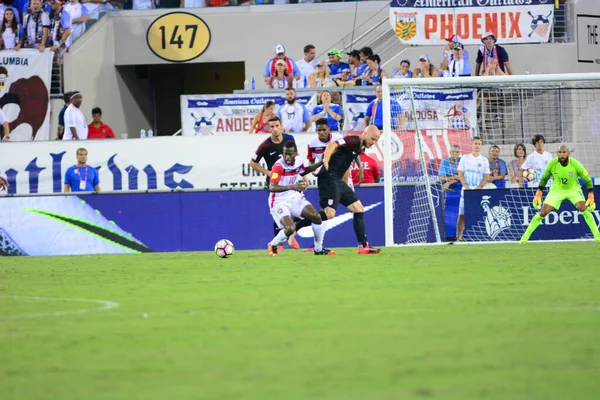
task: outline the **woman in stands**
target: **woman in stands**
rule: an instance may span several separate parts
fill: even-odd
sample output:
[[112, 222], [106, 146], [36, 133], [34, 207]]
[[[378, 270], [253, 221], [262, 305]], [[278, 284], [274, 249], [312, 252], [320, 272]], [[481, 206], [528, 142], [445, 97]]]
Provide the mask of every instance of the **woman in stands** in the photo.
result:
[[518, 184], [518, 187], [523, 188], [523, 178], [521, 172], [521, 167], [526, 158], [526, 149], [525, 145], [520, 143], [514, 146], [513, 152], [516, 159], [511, 160], [508, 165], [509, 179], [511, 184]]
[[339, 104], [332, 104], [332, 97], [330, 91], [324, 90], [318, 94], [317, 99], [318, 105], [313, 108], [311, 122], [315, 122], [321, 118], [327, 118], [329, 127], [331, 131], [339, 131], [340, 126], [339, 123], [343, 116], [343, 112]]
[[406, 59], [403, 59], [400, 63], [400, 69], [393, 72], [393, 78], [412, 78], [413, 74], [413, 73], [410, 69], [410, 61]]
[[440, 72], [435, 66], [431, 64], [430, 57], [426, 54], [422, 54], [419, 58], [419, 66], [413, 72], [413, 78], [425, 78], [440, 77]]
[[18, 51], [21, 47], [20, 43], [22, 32], [21, 25], [18, 24], [13, 10], [12, 8], [6, 8], [4, 12], [4, 17], [2, 25], [0, 29], [0, 34], [2, 46], [2, 50], [13, 50]]
[[388, 76], [386, 72], [382, 69], [380, 65], [381, 61], [379, 56], [376, 54], [367, 57], [366, 61], [368, 68], [364, 75], [362, 76], [362, 80], [366, 80], [369, 85], [376, 85], [381, 82], [383, 78]]
[[249, 134], [258, 133], [271, 133], [268, 124], [268, 120], [274, 115], [275, 103], [269, 100], [265, 102], [263, 106], [261, 111], [255, 115], [252, 123], [248, 132]]
[[328, 87], [332, 85], [332, 81], [330, 77], [330, 72], [327, 66], [325, 61], [322, 60], [317, 63], [316, 72], [310, 75], [308, 79], [308, 83], [309, 87], [314, 88]]
[[293, 76], [289, 75], [286, 68], [286, 61], [280, 58], [276, 63], [274, 75], [270, 77], [267, 83], [267, 89], [285, 89], [289, 87], [293, 87]]

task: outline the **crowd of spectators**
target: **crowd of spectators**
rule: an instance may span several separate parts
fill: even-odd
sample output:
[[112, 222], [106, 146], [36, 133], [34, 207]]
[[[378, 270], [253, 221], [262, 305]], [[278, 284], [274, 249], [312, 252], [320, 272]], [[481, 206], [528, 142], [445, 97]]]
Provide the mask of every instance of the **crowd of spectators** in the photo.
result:
[[94, 107], [91, 112], [92, 122], [88, 124], [86, 116], [80, 109], [83, 99], [82, 93], [78, 91], [66, 92], [63, 96], [64, 105], [59, 113], [57, 135], [56, 140], [76, 140], [99, 139], [114, 139], [115, 135], [111, 127], [106, 124], [102, 121], [102, 110], [98, 107]]

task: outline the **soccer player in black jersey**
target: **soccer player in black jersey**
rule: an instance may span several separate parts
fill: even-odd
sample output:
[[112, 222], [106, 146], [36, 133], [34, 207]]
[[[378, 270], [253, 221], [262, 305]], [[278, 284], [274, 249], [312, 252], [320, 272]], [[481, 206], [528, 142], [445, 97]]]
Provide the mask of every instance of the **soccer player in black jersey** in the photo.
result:
[[364, 207], [354, 192], [346, 183], [346, 175], [352, 163], [364, 148], [369, 148], [379, 140], [380, 133], [378, 128], [372, 125], [367, 127], [360, 136], [348, 136], [328, 144], [323, 157], [323, 168], [319, 174], [318, 184], [322, 221], [335, 217], [337, 205], [341, 204], [354, 214], [353, 223], [358, 242], [358, 254], [379, 254], [381, 250], [369, 246], [365, 232], [364, 213]]
[[[268, 121], [269, 129], [270, 127], [271, 136], [262, 142], [257, 149], [250, 162], [251, 168], [266, 175], [266, 187], [269, 187], [271, 172], [273, 166], [283, 153], [284, 143], [290, 140], [296, 142], [293, 136], [283, 132], [283, 127], [278, 116], [273, 116]], [[296, 249], [301, 248], [293, 235], [288, 242], [290, 246]], [[265, 160], [268, 170], [259, 164], [262, 158]], [[279, 230], [279, 229], [276, 223], [274, 223], [274, 232], [276, 236]]]

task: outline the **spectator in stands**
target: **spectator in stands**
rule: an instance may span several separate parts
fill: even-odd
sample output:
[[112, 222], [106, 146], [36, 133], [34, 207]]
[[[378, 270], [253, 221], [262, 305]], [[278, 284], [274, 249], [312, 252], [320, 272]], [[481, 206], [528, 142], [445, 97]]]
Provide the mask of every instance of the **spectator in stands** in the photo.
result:
[[67, 108], [64, 115], [65, 123], [65, 131], [63, 136], [63, 140], [85, 140], [88, 136], [88, 124], [86, 123], [86, 119], [83, 113], [80, 109], [82, 102], [82, 94], [78, 91], [73, 91], [70, 98], [71, 103]]
[[343, 112], [340, 105], [332, 103], [331, 93], [325, 89], [317, 95], [317, 106], [314, 107], [312, 112], [311, 123], [314, 122], [320, 118], [327, 118], [329, 127], [331, 131], [340, 131], [339, 121], [343, 118]]
[[57, 135], [56, 140], [62, 140], [63, 138], [65, 126], [65, 122], [64, 118], [65, 112], [69, 105], [70, 105], [71, 101], [70, 99], [73, 93], [71, 92], [64, 92], [63, 97], [64, 105], [60, 111], [58, 117], [58, 124]]
[[[315, 45], [309, 44], [303, 48], [304, 58], [297, 62], [297, 66], [300, 71], [299, 87], [308, 87], [308, 77], [316, 72], [317, 59], [315, 59], [316, 53]], [[304, 84], [306, 80], [306, 85]]]
[[87, 166], [87, 159], [88, 153], [85, 148], [80, 148], [76, 150], [77, 163], [66, 170], [64, 184], [64, 192], [90, 192], [94, 191], [98, 192], [100, 191], [98, 171], [93, 167]]
[[546, 168], [547, 164], [551, 161], [553, 157], [551, 153], [545, 150], [545, 139], [543, 135], [537, 134], [532, 137], [532, 144], [535, 148], [535, 151], [528, 156], [521, 166], [521, 175], [524, 169], [525, 170], [530, 168], [534, 170], [536, 175], [535, 178], [535, 183], [540, 182], [542, 176]]
[[285, 49], [283, 45], [280, 44], [276, 46], [275, 51], [276, 56], [268, 61], [263, 72], [263, 75], [265, 84], [269, 84], [268, 83], [271, 77], [275, 75], [276, 66], [277, 60], [283, 60], [286, 64], [286, 68], [287, 74], [292, 76], [294, 80], [295, 79], [299, 79], [301, 74], [300, 70], [294, 60], [290, 58], [285, 56]]
[[458, 165], [460, 161], [461, 150], [459, 145], [453, 144], [450, 149], [448, 158], [444, 158], [441, 162], [439, 170], [439, 177], [441, 182], [444, 183], [444, 190], [455, 192], [461, 191], [462, 187], [458, 173]]
[[518, 187], [523, 187], [523, 177], [521, 173], [521, 167], [525, 160], [527, 155], [526, 148], [524, 144], [521, 143], [514, 146], [513, 153], [515, 158], [509, 162], [508, 166], [508, 170], [509, 178], [511, 184], [518, 184]]
[[1, 23], [3, 24], [5, 20], [4, 15], [4, 13], [7, 9], [12, 11], [13, 13], [14, 18], [19, 26], [21, 23], [21, 19], [20, 17], [21, 11], [18, 7], [18, 3], [17, 5], [13, 0], [3, 0], [1, 4], [0, 5], [0, 15], [3, 19], [0, 22]]
[[10, 140], [10, 129], [8, 121], [5, 114], [0, 107], [0, 127], [2, 135], [2, 141], [6, 141], [5, 142]]
[[70, 2], [64, 6], [64, 10], [70, 15], [71, 19], [71, 28], [70, 39], [72, 43], [79, 38], [85, 31], [86, 28], [85, 23], [90, 20], [89, 12], [85, 5], [80, 4], [78, 0], [70, 0]]
[[277, 115], [280, 119], [285, 132], [290, 133], [306, 132], [310, 129], [311, 125], [310, 113], [309, 112], [305, 105], [301, 104], [296, 101], [296, 92], [294, 88], [288, 87], [285, 92], [286, 98], [286, 103], [277, 109]]
[[[364, 177], [362, 183], [367, 184], [372, 184], [380, 182], [380, 170], [378, 164], [376, 160], [369, 156], [365, 152], [361, 152], [359, 156], [362, 165]], [[351, 176], [353, 184], [357, 186], [361, 184], [359, 176], [359, 169], [357, 163], [354, 161], [351, 165]]]
[[63, 0], [53, 0], [52, 11], [50, 14], [50, 35], [51, 35], [49, 43], [52, 45], [51, 50], [56, 53], [55, 58], [55, 63], [57, 58], [62, 58], [62, 56], [68, 47], [70, 43], [69, 39], [71, 31], [71, 18], [68, 12], [63, 9]]
[[506, 51], [503, 47], [496, 44], [497, 40], [493, 33], [491, 31], [484, 34], [481, 40], [484, 45], [480, 47], [477, 55], [476, 64], [476, 75], [481, 75], [488, 69], [488, 65], [491, 59], [495, 59], [501, 70], [505, 73], [511, 75], [513, 74], [512, 69], [510, 65], [508, 53]]
[[274, 116], [275, 104], [272, 100], [267, 100], [263, 106], [261, 111], [255, 115], [252, 123], [249, 130], [248, 134], [259, 133], [270, 133], [270, 129], [268, 123], [269, 119]]
[[508, 172], [507, 166], [504, 160], [499, 158], [500, 148], [496, 145], [492, 145], [489, 150], [489, 155], [488, 157], [490, 169], [490, 175], [489, 182], [494, 184], [498, 188], [506, 188], [506, 183], [505, 179]]
[[[382, 94], [383, 90], [381, 85], [377, 85], [376, 90], [376, 99], [371, 102], [367, 107], [365, 114], [364, 122], [365, 128], [369, 125], [374, 125], [381, 130], [383, 129], [383, 115]], [[392, 129], [399, 129], [404, 126], [405, 120], [400, 104], [395, 99], [391, 99], [390, 103], [391, 111]]]
[[206, 1], [204, 0], [181, 0], [180, 5], [181, 8], [202, 8], [206, 7]]
[[411, 78], [413, 77], [413, 73], [410, 69], [410, 61], [406, 59], [402, 59], [400, 63], [400, 68], [399, 70], [395, 70], [393, 74], [393, 78]]
[[23, 29], [24, 33], [20, 43], [22, 48], [37, 48], [40, 52], [44, 51], [48, 37], [50, 22], [48, 14], [41, 9], [41, 0], [31, 0], [30, 7], [31, 13], [26, 16], [24, 20]]
[[310, 76], [308, 81], [309, 87], [313, 88], [317, 88], [326, 87], [330, 86], [330, 81], [332, 81], [330, 77], [330, 72], [326, 65], [325, 61], [322, 60], [317, 63], [317, 69], [315, 73]]
[[331, 78], [341, 78], [341, 74], [343, 69], [350, 69], [350, 66], [346, 63], [341, 61], [342, 59], [342, 54], [340, 50], [336, 49], [331, 49], [328, 53], [329, 64], [326, 66], [328, 66]]
[[490, 59], [485, 70], [483, 71], [482, 76], [498, 76], [505, 75], [505, 73], [499, 67], [497, 63], [496, 59], [492, 58], [493, 59]]
[[[31, 13], [30, 1], [24, 1], [20, 7], [20, 10], [22, 14], [24, 20], [25, 16]], [[46, 0], [47, 1], [42, 1], [42, 10], [49, 14], [51, 11], [51, 5], [50, 1]]]
[[440, 68], [444, 77], [449, 77], [468, 76], [471, 74], [466, 72], [468, 68], [470, 71], [470, 65], [467, 69], [468, 61], [464, 57], [464, 46], [460, 43], [456, 43], [452, 50], [452, 55], [448, 58], [444, 57], [441, 63]]
[[114, 133], [111, 127], [102, 122], [102, 110], [98, 107], [92, 108], [92, 116], [93, 122], [88, 125], [88, 139], [107, 139], [111, 138], [114, 139], [115, 137]]
[[[469, 59], [469, 55], [468, 50], [464, 49], [464, 45], [460, 36], [456, 35], [446, 39], [447, 43], [443, 51], [442, 56], [442, 65], [445, 58], [449, 65], [452, 60], [454, 47], [458, 44], [463, 45], [463, 54], [464, 64], [463, 75], [472, 75], [472, 68]], [[442, 67], [441, 69], [447, 69]]]
[[22, 27], [17, 22], [13, 8], [5, 8], [3, 16], [3, 22], [0, 28], [0, 32], [2, 47], [3, 50], [13, 50], [17, 51], [21, 48], [22, 34], [23, 36]]
[[366, 62], [368, 66], [367, 71], [363, 74], [361, 78], [364, 82], [365, 79], [369, 85], [375, 85], [382, 82], [381, 81], [383, 78], [388, 76], [386, 71], [382, 69], [380, 57], [376, 54], [368, 56]]
[[372, 49], [369, 47], [362, 47], [359, 53], [359, 57], [361, 62], [357, 69], [356, 74], [359, 78], [360, 77], [366, 73], [368, 69], [367, 60], [368, 57], [374, 54]]
[[278, 60], [276, 63], [276, 67], [275, 74], [271, 77], [267, 83], [267, 89], [283, 89], [289, 87], [293, 87], [293, 80], [292, 76], [288, 75], [286, 68], [286, 64], [284, 60]]
[[346, 53], [349, 57], [349, 62], [348, 63], [350, 67], [350, 79], [355, 79], [358, 75], [358, 69], [361, 64], [360, 59], [360, 52], [357, 50], [352, 50], [351, 52], [347, 53]]
[[430, 57], [426, 54], [422, 54], [419, 58], [420, 65], [413, 71], [413, 78], [427, 78], [440, 77], [440, 72], [436, 67], [431, 64]]

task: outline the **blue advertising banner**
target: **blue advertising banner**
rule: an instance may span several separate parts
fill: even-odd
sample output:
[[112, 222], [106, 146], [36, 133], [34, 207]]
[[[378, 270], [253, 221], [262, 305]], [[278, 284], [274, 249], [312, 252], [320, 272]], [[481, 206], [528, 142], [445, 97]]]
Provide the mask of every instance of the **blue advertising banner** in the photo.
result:
[[[464, 238], [468, 241], [518, 241], [526, 229], [533, 216], [538, 212], [531, 203], [537, 189], [494, 189], [490, 190], [480, 190], [466, 191], [464, 196], [465, 206], [465, 227]], [[531, 237], [531, 240], [557, 240], [593, 238], [591, 232], [579, 212], [567, 199], [562, 204], [559, 210], [554, 211], [547, 216]], [[600, 226], [600, 209], [593, 212], [596, 223]], [[597, 191], [600, 186], [596, 186]]]

